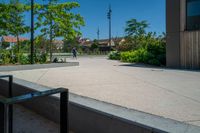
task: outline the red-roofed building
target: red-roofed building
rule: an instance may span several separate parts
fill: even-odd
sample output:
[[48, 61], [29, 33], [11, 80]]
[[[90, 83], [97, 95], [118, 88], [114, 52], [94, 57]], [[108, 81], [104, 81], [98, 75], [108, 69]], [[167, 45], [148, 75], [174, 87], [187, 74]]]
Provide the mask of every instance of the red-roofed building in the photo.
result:
[[[16, 44], [17, 42], [17, 38], [16, 37], [8, 36], [3, 36], [1, 39], [1, 41], [0, 46], [4, 44], [2, 43], [9, 43], [9, 48], [10, 48]], [[21, 42], [29, 40], [26, 38], [19, 37], [19, 41]]]
[[[15, 37], [7, 36], [3, 36], [2, 38], [2, 42], [15, 43], [17, 43], [17, 38]], [[20, 37], [19, 40], [21, 42], [28, 40], [29, 39]]]

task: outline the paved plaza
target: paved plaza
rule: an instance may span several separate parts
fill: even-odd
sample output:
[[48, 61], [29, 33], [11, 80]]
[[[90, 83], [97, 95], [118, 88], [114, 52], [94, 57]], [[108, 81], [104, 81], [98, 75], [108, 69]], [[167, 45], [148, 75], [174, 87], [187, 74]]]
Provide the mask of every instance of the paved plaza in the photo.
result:
[[190, 71], [166, 69], [157, 68], [141, 65], [123, 63], [109, 60], [105, 57], [82, 57], [76, 60], [68, 59], [71, 62], [80, 62], [79, 66], [52, 68], [25, 70], [4, 72], [0, 72], [2, 74], [13, 74], [15, 77], [26, 80], [43, 85], [56, 88], [61, 87], [69, 88], [70, 92], [107, 102], [122, 106], [157, 115], [196, 125], [200, 126], [200, 71]]

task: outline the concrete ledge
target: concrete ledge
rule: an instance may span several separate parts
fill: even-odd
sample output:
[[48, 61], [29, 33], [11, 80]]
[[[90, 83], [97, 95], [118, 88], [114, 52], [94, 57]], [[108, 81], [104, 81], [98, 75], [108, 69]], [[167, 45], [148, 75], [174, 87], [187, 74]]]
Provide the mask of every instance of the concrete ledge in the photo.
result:
[[[167, 132], [174, 133], [200, 133], [200, 127], [195, 126], [173, 120], [149, 114], [135, 110], [122, 107], [100, 101], [70, 93], [69, 114], [70, 128], [76, 133], [134, 133], [132, 132], [141, 133], [163, 133]], [[59, 95], [54, 95], [56, 96], [52, 96], [24, 103], [24, 106], [53, 121], [59, 123]], [[14, 95], [20, 95], [39, 90], [41, 90], [53, 89], [51, 88], [39, 85], [33, 83], [18, 79], [14, 79], [15, 84], [14, 85]], [[7, 81], [3, 80], [0, 80], [0, 94], [6, 95], [7, 91]]]
[[79, 64], [79, 62], [68, 62], [66, 63], [57, 63], [45, 64], [41, 64], [27, 65], [23, 65], [7, 66], [0, 66], [0, 70], [1, 72], [6, 71], [13, 71], [26, 70], [41, 69], [53, 68], [60, 67], [65, 67], [74, 66], [78, 66]]

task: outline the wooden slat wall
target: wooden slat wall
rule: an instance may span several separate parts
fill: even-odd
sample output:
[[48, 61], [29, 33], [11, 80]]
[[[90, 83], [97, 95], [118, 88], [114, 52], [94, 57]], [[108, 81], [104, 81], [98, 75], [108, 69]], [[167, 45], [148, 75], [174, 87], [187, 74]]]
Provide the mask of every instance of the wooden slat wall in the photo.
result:
[[181, 32], [181, 38], [180, 43], [181, 41], [180, 48], [180, 53], [181, 55], [180, 54], [181, 60], [180, 58], [182, 68], [193, 69], [200, 69], [200, 31], [196, 31], [192, 32], [186, 31], [188, 32]]

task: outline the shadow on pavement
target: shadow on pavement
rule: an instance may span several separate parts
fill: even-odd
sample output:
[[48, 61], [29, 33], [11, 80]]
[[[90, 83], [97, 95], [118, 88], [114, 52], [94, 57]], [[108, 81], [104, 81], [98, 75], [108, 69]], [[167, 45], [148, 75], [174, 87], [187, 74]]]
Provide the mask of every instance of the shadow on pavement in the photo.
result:
[[[170, 70], [182, 71], [195, 72], [200, 72], [200, 69], [183, 69], [169, 68], [165, 66], [155, 66], [146, 64], [138, 63], [131, 63], [127, 64], [122, 64], [118, 66], [130, 67], [145, 68], [152, 69], [152, 71], [156, 71], [161, 70], [159, 71]], [[154, 70], [155, 69], [157, 70]]]

